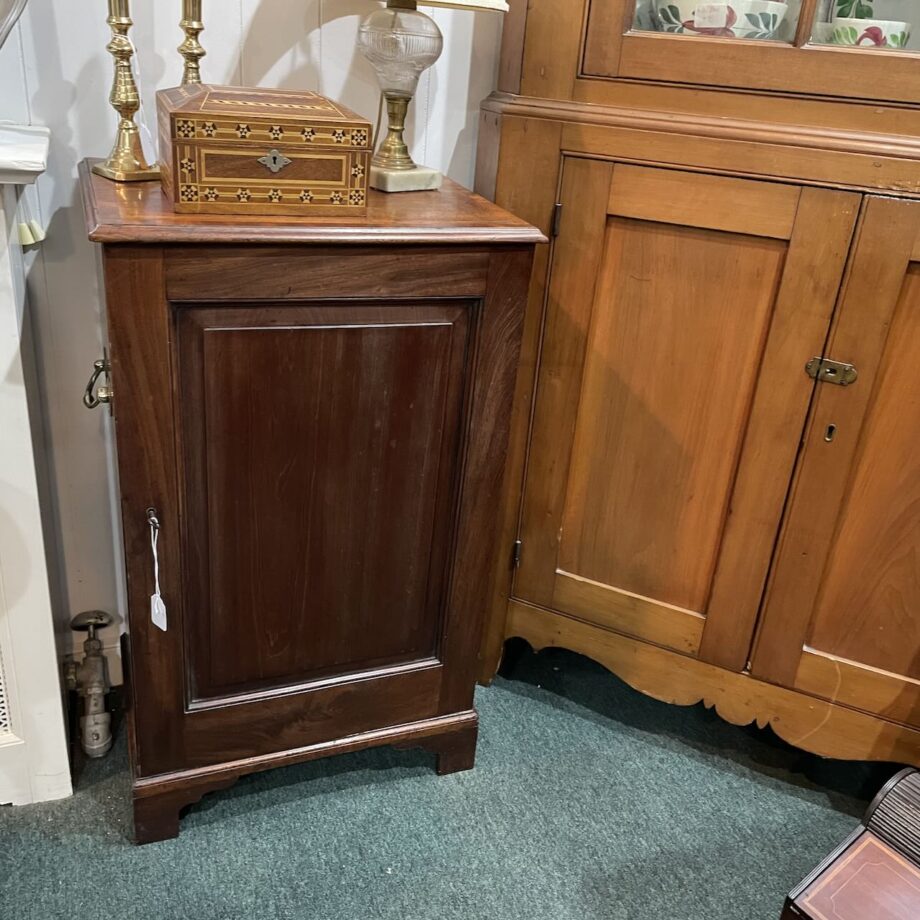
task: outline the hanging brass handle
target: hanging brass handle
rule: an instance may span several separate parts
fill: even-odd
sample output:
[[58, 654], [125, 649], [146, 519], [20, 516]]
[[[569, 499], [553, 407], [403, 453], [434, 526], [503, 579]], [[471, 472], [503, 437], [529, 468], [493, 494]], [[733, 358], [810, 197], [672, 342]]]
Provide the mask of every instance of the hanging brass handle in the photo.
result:
[[[95, 361], [92, 375], [86, 387], [83, 397], [83, 405], [89, 409], [94, 409], [103, 403], [107, 404], [111, 403], [113, 392], [111, 387], [108, 383], [108, 376], [112, 366], [106, 357]], [[97, 387], [98, 378], [104, 374], [106, 378], [106, 384]]]

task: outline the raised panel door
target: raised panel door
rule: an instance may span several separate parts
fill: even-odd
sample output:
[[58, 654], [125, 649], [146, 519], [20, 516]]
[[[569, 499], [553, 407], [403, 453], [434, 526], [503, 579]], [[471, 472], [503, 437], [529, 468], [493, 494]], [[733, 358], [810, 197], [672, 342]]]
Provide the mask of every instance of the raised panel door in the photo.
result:
[[172, 361], [176, 383], [176, 464], [181, 511], [162, 505], [161, 572], [169, 615], [169, 633], [151, 639], [150, 648], [181, 639], [183, 667], [160, 670], [155, 697], [176, 707], [160, 726], [139, 721], [139, 758], [144, 774], [238, 760], [321, 743], [386, 726], [439, 716], [446, 690], [447, 603], [473, 345], [479, 300], [380, 303], [172, 304], [175, 333]]
[[463, 306], [398, 308], [324, 307], [179, 308], [179, 362], [182, 381], [188, 595], [187, 642], [194, 700], [436, 657], [469, 314]]
[[915, 202], [870, 197], [866, 203], [826, 357], [855, 365], [858, 377], [850, 386], [819, 385], [767, 595], [752, 667], [757, 676], [913, 725], [920, 724], [920, 396], [913, 370], [920, 360], [920, 206]]
[[560, 233], [555, 245], [522, 515], [522, 558], [513, 588], [515, 597], [739, 670], [744, 666], [812, 387], [802, 368], [810, 350], [824, 341], [855, 217], [858, 196], [710, 175], [573, 159], [565, 162]]

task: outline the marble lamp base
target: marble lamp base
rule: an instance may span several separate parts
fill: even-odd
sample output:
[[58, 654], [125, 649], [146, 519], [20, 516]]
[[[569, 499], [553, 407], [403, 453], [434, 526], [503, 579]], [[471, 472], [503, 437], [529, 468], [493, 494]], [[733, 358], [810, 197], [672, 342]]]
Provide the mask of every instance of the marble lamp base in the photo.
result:
[[372, 165], [370, 171], [370, 187], [387, 193], [440, 189], [442, 182], [442, 175], [439, 171], [429, 167], [419, 166], [406, 170], [396, 170]]

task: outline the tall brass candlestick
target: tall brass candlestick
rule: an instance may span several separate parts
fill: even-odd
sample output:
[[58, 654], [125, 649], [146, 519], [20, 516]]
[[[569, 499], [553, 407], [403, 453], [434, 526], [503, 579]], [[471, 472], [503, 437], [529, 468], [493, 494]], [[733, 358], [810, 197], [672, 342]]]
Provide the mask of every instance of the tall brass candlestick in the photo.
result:
[[202, 20], [202, 0], [183, 0], [183, 12], [180, 24], [186, 37], [178, 49], [185, 61], [182, 79], [182, 85], [201, 84], [200, 60], [207, 54], [197, 38], [204, 28]]
[[109, 0], [108, 5], [109, 14], [107, 20], [112, 36], [107, 48], [115, 63], [114, 81], [110, 95], [110, 103], [119, 115], [116, 139], [111, 152], [104, 162], [93, 167], [93, 172], [110, 179], [122, 182], [150, 180], [159, 177], [158, 166], [147, 164], [134, 118], [140, 106], [139, 91], [133, 75], [131, 61], [135, 50], [127, 34], [133, 24], [129, 10], [129, 0]]

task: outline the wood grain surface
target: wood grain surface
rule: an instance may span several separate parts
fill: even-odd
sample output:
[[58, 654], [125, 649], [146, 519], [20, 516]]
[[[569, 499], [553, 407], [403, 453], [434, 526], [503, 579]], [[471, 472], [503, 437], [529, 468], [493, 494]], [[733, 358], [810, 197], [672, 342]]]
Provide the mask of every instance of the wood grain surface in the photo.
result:
[[469, 345], [471, 305], [415, 305], [410, 308], [343, 306], [308, 308], [293, 306], [196, 308], [181, 311], [177, 335], [186, 473], [186, 560], [189, 607], [201, 612], [187, 630], [188, 667], [193, 680], [192, 700], [292, 683], [405, 661], [436, 658], [460, 431], [465, 356]]
[[349, 250], [348, 271], [342, 271], [341, 250], [317, 245], [300, 245], [294, 255], [289, 245], [196, 246], [192, 249], [171, 248], [166, 255], [166, 282], [170, 300], [186, 303], [228, 299], [236, 302], [328, 297], [339, 299], [386, 295], [392, 297], [479, 297], [485, 289], [489, 266], [489, 252], [459, 248], [418, 246], [394, 259], [393, 254], [370, 246], [354, 247]]
[[[483, 676], [488, 679], [526, 601], [567, 619], [562, 642], [576, 639], [569, 622], [578, 622], [578, 650], [603, 660], [607, 644], [630, 636], [646, 645], [622, 647], [622, 663], [642, 689], [665, 686], [666, 674], [643, 674], [663, 645], [682, 655], [668, 658], [679, 677], [695, 653], [706, 666], [708, 690], [731, 717], [757, 709], [793, 743], [845, 757], [895, 755], [918, 763], [915, 726], [920, 724], [920, 653], [910, 612], [917, 606], [915, 464], [907, 445], [918, 441], [911, 384], [920, 237], [908, 212], [920, 194], [920, 84], [913, 54], [809, 46], [815, 2], [805, 2], [793, 45], [631, 31], [635, 5], [621, 0], [513, 0], [513, 23], [503, 43], [503, 84], [483, 105], [483, 189], [548, 232], [554, 201], [563, 205], [546, 262], [538, 258], [532, 291], [549, 294], [529, 304], [527, 360], [519, 378], [513, 462], [503, 501], [505, 543], [524, 538], [517, 572], [504, 552], [495, 562], [494, 612], [483, 651]], [[708, 284], [712, 300], [735, 301], [741, 316], [754, 303], [752, 350], [738, 324], [728, 351], [742, 355], [735, 369], [745, 408], [717, 441], [736, 461], [721, 470], [721, 497], [706, 502], [712, 519], [699, 521], [695, 557], [689, 530], [676, 538], [675, 508], [692, 508], [702, 484], [690, 478], [681, 485], [660, 455], [695, 427], [653, 405], [644, 422], [661, 421], [657, 437], [634, 440], [634, 426], [609, 434], [619, 386], [640, 401], [666, 391], [669, 374], [700, 382], [690, 357], [667, 351], [671, 322], [634, 343], [606, 297], [593, 304], [595, 281], [618, 229], [638, 224], [649, 234], [705, 235], [714, 252], [721, 234], [779, 246], [777, 286], [766, 304], [755, 283], [738, 298], [687, 258], [665, 260], [666, 270], [632, 271], [643, 250], [609, 270], [605, 288], [660, 313], [664, 296], [695, 305]], [[802, 370], [809, 359], [822, 354], [860, 366], [856, 387], [816, 387]], [[642, 571], [643, 559], [665, 539], [686, 539], [687, 555], [662, 553], [650, 571]], [[592, 171], [610, 176], [608, 213], [599, 217]], [[725, 457], [701, 436], [697, 444], [712, 475]], [[704, 360], [729, 373], [714, 333]], [[661, 484], [633, 496], [629, 475]], [[690, 319], [682, 334], [690, 352], [701, 348]], [[645, 277], [660, 295], [642, 301]], [[702, 567], [689, 579], [688, 558]], [[701, 558], [714, 562], [708, 582]]]
[[789, 240], [794, 223], [801, 193], [801, 187], [743, 180], [723, 176], [687, 173], [682, 171], [655, 169], [621, 164], [616, 167], [610, 189], [608, 215], [635, 218], [651, 221]]
[[827, 758], [886, 761], [920, 765], [920, 732], [916, 728], [888, 722], [840, 704], [808, 697], [801, 693], [708, 664], [689, 656], [514, 599], [509, 606], [507, 634], [526, 639], [536, 651], [551, 646], [569, 649], [599, 662], [635, 689], [669, 704], [688, 706], [702, 703], [731, 724], [770, 726], [784, 741]]
[[[680, 92], [669, 97], [654, 85], [631, 84], [630, 94], [617, 84], [606, 85], [584, 80], [578, 100], [543, 99], [494, 94], [484, 103], [484, 110], [529, 120], [547, 120], [564, 125], [564, 149], [569, 152], [625, 161], [718, 171], [732, 175], [867, 189], [891, 189], [904, 194], [920, 194], [915, 162], [920, 156], [920, 119], [910, 110], [894, 116], [891, 108], [856, 106], [813, 110], [807, 100], [789, 100], [782, 106], [769, 97], [758, 97], [746, 106], [733, 101], [733, 94], [719, 94], [718, 102], [697, 91], [685, 103], [688, 110], [672, 111]], [[499, 194], [524, 194], [527, 184], [515, 192], [516, 182], [498, 183]], [[638, 107], [648, 99], [648, 108]]]
[[738, 671], [746, 667], [769, 566], [799, 448], [798, 432], [803, 430], [815, 388], [802, 371], [803, 354], [821, 354], [840, 285], [860, 205], [859, 197], [853, 193], [803, 188], [787, 256], [742, 449], [741, 458], [707, 612], [707, 622], [699, 654], [705, 660]]
[[638, 595], [699, 612], [706, 609], [757, 371], [783, 269], [787, 246], [782, 241], [615, 217], [607, 223], [604, 261], [597, 287], [573, 442], [557, 568]]
[[549, 287], [536, 396], [536, 408], [530, 436], [530, 451], [520, 532], [527, 540], [527, 549], [514, 580], [514, 595], [551, 606], [558, 550], [558, 535], [566, 489], [571, 440], [575, 427], [582, 371], [597, 281], [603, 258], [603, 229], [612, 170], [612, 164], [573, 159], [566, 162], [562, 180], [562, 200], [568, 207], [563, 210], [559, 237], [554, 246], [555, 262]]
[[[810, 328], [813, 347], [821, 350], [855, 216], [856, 196], [731, 178], [566, 158], [560, 223], [547, 306], [520, 531], [524, 549], [511, 596], [579, 616], [591, 622], [691, 654], [700, 652], [740, 670], [744, 667], [813, 384], [803, 375], [800, 336]], [[812, 234], [827, 223], [826, 246], [815, 247]]]
[[295, 243], [426, 244], [437, 243], [532, 244], [545, 241], [545, 237], [531, 225], [447, 179], [441, 190], [400, 195], [369, 191], [366, 216], [301, 219], [262, 217], [249, 219], [234, 215], [177, 215], [157, 182], [117, 184], [91, 174], [92, 160], [81, 163], [82, 190], [87, 233], [92, 241], [107, 243], [131, 242], [142, 243]]
[[[148, 842], [178, 833], [178, 809], [247, 772], [376, 744], [419, 745], [437, 753], [439, 773], [472, 768], [477, 740], [473, 695], [499, 525], [498, 506], [534, 242], [544, 239], [540, 231], [455, 185], [442, 192], [380, 200], [391, 220], [344, 230], [341, 224], [286, 223], [278, 241], [273, 220], [222, 226], [222, 244], [201, 231], [199, 219], [168, 216], [165, 240], [158, 190], [100, 186], [84, 171], [86, 199], [106, 198], [114, 237], [103, 247], [132, 639], [130, 710], [137, 838]], [[154, 571], [146, 509], [153, 507], [159, 520], [160, 585], [169, 617], [165, 632], [150, 621]], [[432, 233], [419, 226], [420, 199], [438, 203]]]
[[882, 920], [914, 920], [920, 913], [920, 868], [870, 832], [865, 832], [793, 902], [797, 912], [790, 915], [815, 920]]
[[[857, 478], [881, 457], [898, 467], [902, 491], [916, 472], [901, 450], [887, 456], [894, 443], [865, 440], [867, 420], [875, 416], [895, 434], [898, 424], [914, 425], [910, 411], [900, 422], [903, 405], [888, 402], [879, 387], [896, 379], [882, 363], [889, 340], [894, 348], [912, 342], [917, 311], [911, 307], [918, 289], [907, 272], [914, 240], [920, 226], [920, 205], [895, 199], [871, 198], [864, 210], [826, 354], [835, 360], [854, 363], [860, 376], [856, 385], [846, 387], [822, 385], [818, 390], [776, 555], [753, 659], [754, 674], [793, 687], [804, 647], [815, 643], [812, 623], [829, 590], [860, 623], [868, 615], [869, 625], [855, 644], [846, 640], [854, 626], [849, 617], [835, 606], [830, 635], [825, 624], [820, 650], [877, 665], [894, 672], [906, 666], [904, 656], [918, 653], [914, 633], [900, 634], [896, 627], [900, 603], [885, 587], [870, 607], [859, 613], [858, 597], [867, 600], [864, 569], [850, 556], [850, 569], [836, 568], [832, 582], [827, 581], [828, 567], [839, 551], [849, 552], [847, 544], [869, 537], [878, 567], [871, 567], [871, 586], [893, 574], [895, 584], [911, 593], [915, 577], [909, 566], [899, 574], [889, 568], [915, 541], [909, 497], [906, 507], [899, 498], [893, 505], [862, 505], [861, 492], [853, 490]], [[860, 533], [838, 529], [847, 515], [869, 514]], [[899, 340], [889, 339], [892, 320], [900, 305], [903, 318]], [[879, 642], [889, 649], [887, 656], [872, 655]], [[864, 572], [859, 585], [853, 580], [856, 571]], [[875, 488], [892, 488], [883, 479]], [[830, 425], [834, 426], [833, 440], [827, 440]], [[859, 551], [871, 550], [864, 542]], [[846, 607], [851, 598], [857, 607]]]

